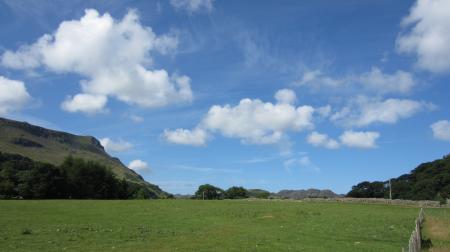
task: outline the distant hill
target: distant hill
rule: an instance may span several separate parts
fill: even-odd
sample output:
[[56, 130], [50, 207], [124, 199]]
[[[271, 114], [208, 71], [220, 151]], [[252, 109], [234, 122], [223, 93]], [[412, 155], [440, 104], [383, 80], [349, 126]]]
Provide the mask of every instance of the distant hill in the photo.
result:
[[[450, 154], [440, 159], [421, 164], [409, 173], [400, 176], [396, 178], [391, 179], [392, 191], [392, 198], [397, 199], [426, 200], [441, 200], [450, 198]], [[348, 197], [367, 198], [389, 198], [389, 180], [385, 181], [375, 181], [373, 182], [365, 181], [353, 186], [351, 191], [347, 195]]]
[[249, 197], [254, 198], [261, 198], [265, 199], [269, 198], [271, 193], [268, 191], [261, 189], [248, 189], [248, 193]]
[[69, 133], [52, 130], [30, 124], [25, 122], [21, 122], [0, 118], [0, 151], [4, 153], [18, 154], [32, 159], [37, 161], [49, 163], [57, 166], [61, 164], [68, 155], [87, 160], [92, 160], [111, 168], [111, 170], [119, 179], [123, 178], [130, 182], [145, 186], [156, 195], [163, 198], [168, 196], [167, 192], [162, 191], [159, 187], [145, 181], [139, 174], [128, 168], [117, 158], [112, 157], [106, 153], [103, 147], [97, 139], [91, 136], [82, 136], [74, 135]]
[[296, 199], [315, 198], [336, 198], [341, 196], [337, 194], [330, 190], [326, 189], [326, 190], [313, 189], [309, 189], [307, 190], [282, 190], [275, 194], [275, 196], [282, 198], [289, 199]]

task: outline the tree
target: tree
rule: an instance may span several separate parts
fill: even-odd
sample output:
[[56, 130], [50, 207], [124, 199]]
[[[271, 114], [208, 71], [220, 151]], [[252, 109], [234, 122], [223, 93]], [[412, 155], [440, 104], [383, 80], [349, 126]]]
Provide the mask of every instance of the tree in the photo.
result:
[[141, 184], [130, 182], [124, 179], [121, 180], [117, 179], [110, 169], [98, 163], [68, 156], [60, 166], [55, 166], [47, 163], [37, 162], [23, 156], [11, 154], [5, 154], [0, 152], [0, 198], [50, 199], [65, 198], [90, 199], [118, 199], [139, 198], [146, 199], [159, 197], [152, 190]]
[[209, 184], [203, 184], [205, 185], [200, 185], [198, 189], [195, 194], [195, 198], [198, 199], [205, 199], [209, 200], [216, 199], [223, 199], [224, 197], [224, 192], [222, 189]]
[[384, 198], [388, 196], [388, 194], [389, 188], [387, 187], [385, 182], [378, 182], [380, 181], [372, 182], [364, 181], [355, 186], [353, 186], [351, 191], [347, 194], [348, 197], [363, 198]]
[[[397, 178], [391, 179], [392, 191], [392, 198], [397, 199], [426, 200], [440, 200], [450, 198], [450, 154], [440, 159], [434, 161], [421, 164], [418, 166], [408, 174], [401, 175]], [[349, 197], [381, 197], [388, 198], [389, 194], [389, 188], [385, 185], [389, 182], [370, 182], [366, 181], [352, 187], [352, 190], [346, 195]]]
[[241, 187], [233, 186], [226, 190], [225, 193], [226, 198], [231, 199], [238, 199], [247, 198], [249, 197], [249, 193], [248, 192], [245, 188]]

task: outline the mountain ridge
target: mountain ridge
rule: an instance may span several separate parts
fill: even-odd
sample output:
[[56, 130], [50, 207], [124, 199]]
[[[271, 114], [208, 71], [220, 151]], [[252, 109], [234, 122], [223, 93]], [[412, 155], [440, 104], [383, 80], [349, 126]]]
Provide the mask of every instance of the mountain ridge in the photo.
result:
[[99, 140], [92, 136], [82, 136], [33, 125], [27, 122], [21, 122], [0, 117], [0, 151], [8, 153], [21, 155], [37, 161], [49, 163], [55, 165], [60, 165], [67, 156], [72, 156], [98, 162], [110, 168], [113, 173], [120, 179], [126, 179], [126, 180], [146, 187], [156, 194], [157, 197], [164, 198], [169, 194], [163, 191], [159, 187], [144, 180], [142, 176], [125, 166], [117, 157], [113, 157], [109, 155], [101, 144]]

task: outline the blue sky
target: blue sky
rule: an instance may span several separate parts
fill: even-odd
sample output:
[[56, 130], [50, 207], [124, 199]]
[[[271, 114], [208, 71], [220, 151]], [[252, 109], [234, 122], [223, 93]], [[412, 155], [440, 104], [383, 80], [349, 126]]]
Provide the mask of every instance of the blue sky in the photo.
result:
[[450, 152], [450, 3], [444, 0], [394, 1], [258, 1], [180, 0], [156, 1], [33, 1], [2, 0], [0, 6], [0, 116], [25, 121], [47, 127], [79, 134], [94, 136], [101, 140], [107, 151], [141, 174], [145, 179], [172, 193], [193, 193], [200, 184], [209, 183], [225, 188], [235, 185], [277, 191], [283, 189], [327, 188], [339, 193], [347, 193], [353, 185], [364, 180], [385, 180], [408, 172], [422, 162], [434, 160]]

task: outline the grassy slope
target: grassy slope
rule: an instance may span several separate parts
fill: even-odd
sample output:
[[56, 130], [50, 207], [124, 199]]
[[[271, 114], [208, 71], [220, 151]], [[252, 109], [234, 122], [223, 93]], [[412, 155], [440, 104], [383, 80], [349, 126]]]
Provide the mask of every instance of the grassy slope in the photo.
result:
[[[306, 203], [287, 201], [207, 201], [181, 200], [157, 200], [155, 201], [0, 201], [0, 251], [59, 251], [63, 249], [67, 251], [105, 251], [114, 248], [120, 251], [351, 251], [400, 251], [402, 246], [406, 246], [418, 212], [418, 208], [396, 206], [331, 203]], [[23, 229], [31, 229], [31, 234], [22, 234]]]
[[[101, 163], [107, 166], [120, 178], [125, 178], [130, 181], [141, 184], [145, 184], [158, 194], [164, 194], [159, 188], [144, 181], [140, 176], [130, 169], [123, 165], [120, 161], [109, 156], [95, 138], [90, 136], [79, 136], [63, 132], [50, 130], [24, 123], [0, 118], [0, 151], [7, 153], [19, 154], [30, 158], [37, 161], [46, 162], [56, 165], [61, 164], [66, 157], [70, 155], [88, 160], [93, 160]], [[28, 147], [12, 143], [18, 138], [25, 139], [42, 145], [44, 147]]]
[[425, 209], [425, 219], [424, 226], [422, 230], [424, 240], [430, 239], [433, 246], [427, 251], [441, 252], [446, 251], [450, 251], [450, 210], [443, 211], [442, 209]]

